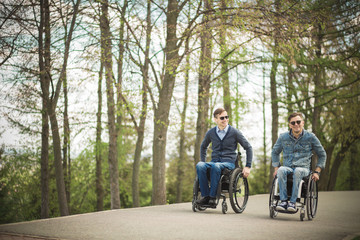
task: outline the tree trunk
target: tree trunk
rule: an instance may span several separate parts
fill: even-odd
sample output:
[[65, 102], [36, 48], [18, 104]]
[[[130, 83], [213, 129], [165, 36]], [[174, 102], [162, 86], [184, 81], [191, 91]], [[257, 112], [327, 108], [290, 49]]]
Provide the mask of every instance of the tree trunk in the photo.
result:
[[[68, 95], [67, 80], [66, 75], [63, 81], [64, 103], [64, 114], [63, 112], [64, 120], [63, 118], [64, 124], [63, 122], [64, 126], [63, 147], [63, 165], [64, 175], [65, 187], [67, 199], [68, 206], [70, 206], [70, 185], [71, 181], [70, 168], [70, 131], [68, 113]], [[69, 211], [70, 213], [70, 208]]]
[[355, 166], [359, 166], [358, 160], [359, 152], [359, 141], [356, 142], [351, 145], [350, 150], [350, 161], [349, 163], [350, 167], [349, 186], [349, 190], [357, 190], [358, 178], [359, 180], [358, 171], [358, 167]]
[[[322, 170], [320, 179], [319, 180], [318, 184], [319, 190], [323, 191], [327, 191], [328, 189], [328, 184], [330, 176], [330, 169], [332, 156], [335, 146], [335, 144], [331, 143], [331, 144], [327, 146], [326, 151], [327, 155], [325, 168]], [[335, 141], [336, 144], [337, 140], [337, 138]]]
[[294, 110], [293, 104], [290, 102], [292, 102], [292, 98], [294, 95], [294, 91], [295, 91], [293, 83], [293, 72], [291, 64], [292, 63], [288, 63], [287, 66], [287, 105], [287, 112], [289, 116]]
[[122, 98], [122, 86], [123, 66], [124, 44], [124, 27], [125, 23], [124, 20], [128, 3], [128, 1], [124, 1], [124, 5], [121, 9], [121, 16], [119, 32], [119, 43], [118, 45], [119, 49], [119, 53], [117, 63], [118, 75], [117, 73], [116, 94], [116, 126], [117, 136], [118, 148], [121, 148], [123, 135], [121, 131], [123, 129], [121, 128], [123, 119], [124, 111], [123, 105], [124, 105]]
[[[278, 126], [279, 122], [278, 120], [279, 116], [278, 111], [278, 107], [277, 86], [276, 77], [278, 62], [278, 54], [279, 56], [278, 49], [278, 36], [277, 32], [278, 26], [278, 20], [276, 16], [273, 38], [274, 40], [273, 57], [271, 70], [270, 77], [271, 101], [272, 117], [272, 146], [274, 146], [277, 140], [278, 136]], [[274, 169], [270, 163], [269, 185], [270, 187], [272, 182]], [[275, 0], [275, 11], [279, 13], [279, 0]]]
[[186, 41], [185, 49], [185, 53], [187, 53], [186, 60], [185, 81], [184, 98], [183, 109], [181, 113], [181, 124], [180, 131], [179, 154], [179, 158], [177, 166], [177, 176], [176, 197], [176, 202], [178, 203], [182, 202], [183, 185], [184, 169], [186, 158], [187, 160], [185, 145], [185, 133], [186, 117], [186, 113], [188, 102], [188, 92], [189, 80], [190, 60], [190, 54], [188, 54], [189, 50], [189, 41]]
[[140, 118], [140, 123], [137, 131], [138, 135], [136, 143], [136, 147], [134, 157], [133, 173], [132, 180], [132, 191], [133, 203], [133, 207], [140, 207], [140, 198], [139, 193], [140, 191], [139, 186], [140, 168], [141, 158], [141, 154], [143, 146], [145, 128], [145, 124], [147, 112], [147, 97], [146, 88], [144, 85], [143, 90], [143, 97], [142, 95], [143, 101], [142, 114]]
[[263, 164], [264, 172], [263, 179], [264, 183], [263, 184], [263, 188], [265, 192], [268, 190], [268, 182], [267, 184], [268, 175], [267, 177], [268, 171], [267, 153], [266, 134], [266, 105], [265, 107], [266, 101], [266, 93], [265, 74], [265, 67], [264, 65], [263, 72], [263, 100], [262, 104], [263, 112]]
[[[66, 38], [65, 43], [65, 51], [63, 61], [63, 65], [61, 70], [59, 79], [56, 85], [55, 91], [53, 93], [50, 99], [47, 100], [47, 108], [51, 126], [53, 142], [54, 154], [54, 161], [56, 176], [56, 181], [60, 214], [64, 216], [69, 214], [65, 188], [64, 177], [62, 165], [61, 144], [58, 124], [56, 116], [56, 111], [57, 101], [59, 97], [62, 83], [66, 75], [67, 60], [69, 55], [70, 44], [72, 37], [72, 33], [74, 29], [78, 7], [80, 3], [80, 0], [78, 0], [74, 7], [74, 11], [73, 16], [70, 27], [69, 33]], [[45, 39], [45, 51], [44, 49], [45, 70], [46, 74], [49, 79], [49, 83], [51, 80], [50, 41], [50, 9], [49, 2], [46, 0], [42, 3], [44, 3], [44, 17]]]
[[321, 24], [318, 24], [318, 28], [317, 29], [318, 31], [316, 35], [316, 59], [318, 60], [315, 66], [314, 67], [315, 69], [314, 74], [315, 72], [314, 81], [315, 90], [314, 93], [315, 97], [314, 98], [314, 107], [312, 121], [312, 131], [316, 136], [319, 128], [320, 120], [321, 107], [319, 106], [320, 98], [318, 95], [321, 89], [321, 73], [322, 71], [320, 66], [319, 65], [319, 61], [321, 58], [322, 38], [321, 28]]
[[[212, 42], [212, 30], [208, 21], [209, 17], [206, 12], [203, 19], [204, 25], [201, 31], [201, 51], [199, 72], [198, 93], [198, 114], [196, 126], [196, 136], [194, 154], [194, 163], [195, 167], [200, 160], [200, 147], [207, 130], [208, 130], [208, 124], [207, 124], [209, 108], [209, 100], [211, 77], [211, 67]], [[205, 11], [212, 8], [212, 0], [205, 0], [204, 3], [205, 7]]]
[[345, 155], [351, 145], [351, 144], [348, 140], [346, 143], [342, 144], [342, 145], [339, 151], [336, 155], [332, 165], [330, 174], [329, 179], [327, 191], [334, 191], [338, 174], [339, 169], [341, 164], [345, 157]]
[[[321, 108], [319, 105], [320, 101], [320, 97], [318, 95], [321, 90], [321, 74], [322, 70], [320, 65], [319, 64], [321, 57], [321, 50], [323, 37], [322, 36], [321, 24], [317, 24], [317, 32], [315, 37], [316, 45], [316, 64], [314, 67], [315, 69], [314, 74], [315, 72], [314, 81], [315, 88], [314, 95], [315, 95], [314, 100], [314, 108], [312, 116], [312, 132], [321, 140], [322, 140], [321, 131], [318, 131], [320, 127], [320, 118]], [[312, 169], [315, 169], [317, 160], [317, 156], [314, 156], [312, 162]]]
[[[230, 117], [229, 119], [229, 123], [231, 126], [232, 122], [232, 117], [231, 98], [230, 85], [227, 55], [228, 53], [226, 39], [227, 34], [226, 27], [227, 29], [226, 20], [226, 16], [221, 16], [221, 20], [222, 24], [221, 24], [219, 37], [220, 37], [221, 60], [221, 76], [223, 87], [223, 96], [224, 108], [227, 112]], [[221, 0], [221, 6], [222, 10], [227, 8], [226, 0]]]
[[51, 126], [53, 142], [54, 154], [54, 162], [55, 170], [56, 182], [60, 212], [61, 216], [64, 216], [69, 215], [69, 211], [67, 201], [66, 193], [65, 188], [65, 184], [63, 171], [61, 151], [61, 142], [59, 132], [59, 128], [57, 119], [55, 109], [53, 108], [54, 104], [52, 101], [48, 108], [49, 115]]
[[96, 128], [96, 143], [95, 147], [96, 161], [96, 185], [97, 205], [97, 211], [102, 211], [103, 209], [104, 190], [103, 187], [102, 166], [102, 140], [101, 142], [102, 124], [102, 92], [103, 66], [103, 57], [101, 57], [101, 64], [99, 73], [98, 92], [97, 90], [98, 98], [97, 123]]
[[103, 51], [106, 83], [107, 102], [108, 114], [109, 143], [109, 152], [108, 157], [109, 167], [110, 181], [111, 203], [111, 209], [116, 209], [120, 208], [119, 180], [119, 175], [117, 155], [117, 133], [115, 119], [115, 111], [114, 90], [113, 88], [114, 84], [114, 80], [112, 68], [112, 48], [110, 28], [109, 24], [108, 15], [108, 1], [104, 0], [101, 4], [102, 13], [100, 18], [101, 38], [101, 50]]
[[[44, 0], [40, 0], [40, 10], [41, 18], [40, 16], [39, 37], [38, 41], [39, 49], [39, 61], [40, 79], [42, 95], [42, 121], [41, 144], [41, 218], [49, 218], [49, 125], [48, 112], [47, 108], [49, 96], [49, 87], [50, 79], [48, 78], [46, 66], [43, 60], [49, 60], [49, 58], [45, 58], [45, 55], [50, 56], [48, 52], [50, 48], [50, 35], [45, 35], [45, 46], [44, 48], [43, 38], [45, 19], [45, 12], [48, 14], [45, 10], [45, 5]], [[47, 20], [49, 18], [47, 15]]]
[[152, 179], [153, 183], [152, 194], [152, 205], [159, 205], [166, 204], [166, 195], [165, 172], [165, 155], [167, 132], [169, 121], [169, 117], [170, 105], [175, 82], [176, 72], [179, 62], [179, 57], [178, 53], [179, 49], [177, 45], [177, 36], [176, 36], [178, 12], [178, 2], [175, 0], [168, 0], [167, 22], [166, 27], [167, 34], [165, 52], [165, 70], [164, 81], [159, 94], [159, 100], [157, 108], [155, 109], [154, 120], [153, 151], [153, 158]]
[[143, 68], [143, 76], [142, 99], [142, 109], [140, 118], [140, 122], [139, 126], [137, 130], [138, 135], [135, 152], [133, 169], [132, 184], [133, 207], [140, 207], [139, 186], [140, 165], [141, 159], [141, 154], [143, 146], [144, 135], [145, 129], [145, 125], [147, 113], [147, 88], [148, 84], [149, 58], [149, 53], [151, 38], [151, 33], [152, 29], [151, 24], [151, 1], [147, 1], [147, 18], [146, 39], [145, 58], [145, 62]]
[[[56, 113], [56, 109], [59, 96], [61, 91], [61, 87], [63, 82], [66, 77], [67, 62], [68, 60], [70, 48], [70, 44], [72, 40], [72, 34], [74, 30], [75, 26], [76, 18], [78, 11], [80, 0], [77, 0], [73, 8], [73, 14], [71, 22], [69, 31], [65, 38], [65, 48], [63, 60], [63, 64], [61, 70], [59, 79], [56, 85], [55, 90], [49, 100], [48, 110], [51, 126], [53, 140], [54, 156], [54, 162], [56, 174], [56, 182], [57, 186], [58, 198], [60, 209], [60, 213], [62, 216], [69, 215], [68, 204], [66, 194], [64, 176], [62, 163], [61, 148], [61, 141], [59, 132], [59, 128]], [[50, 13], [48, 4], [45, 4], [47, 11]], [[50, 17], [48, 30], [50, 36]], [[47, 28], [45, 24], [45, 32]], [[50, 71], [48, 73], [50, 76]]]

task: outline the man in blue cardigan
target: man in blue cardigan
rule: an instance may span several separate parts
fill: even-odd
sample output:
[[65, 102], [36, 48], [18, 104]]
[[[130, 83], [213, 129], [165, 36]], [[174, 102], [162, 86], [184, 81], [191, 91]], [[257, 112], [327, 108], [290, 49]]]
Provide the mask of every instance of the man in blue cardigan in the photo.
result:
[[[240, 131], [228, 125], [229, 119], [227, 112], [222, 108], [218, 108], [213, 112], [214, 120], [217, 126], [211, 129], [207, 132], [201, 145], [201, 161], [196, 165], [196, 169], [199, 181], [202, 198], [196, 202], [200, 205], [207, 205], [216, 206], [216, 199], [217, 189], [221, 174], [222, 169], [227, 168], [231, 170], [235, 168], [235, 163], [237, 155], [236, 151], [238, 142], [246, 151], [246, 165], [243, 171], [243, 175], [246, 179], [249, 175], [253, 156], [252, 147]], [[212, 147], [211, 162], [206, 162], [207, 149], [210, 143], [212, 143]], [[210, 190], [208, 184], [207, 171], [210, 167]]]
[[[319, 180], [321, 170], [324, 169], [326, 160], [326, 153], [318, 138], [314, 134], [309, 132], [304, 129], [304, 121], [302, 113], [294, 112], [288, 118], [288, 120], [290, 131], [280, 134], [280, 135], [272, 150], [272, 165], [274, 168], [274, 178], [277, 174], [278, 179], [280, 200], [281, 200], [275, 210], [282, 211], [296, 212], [296, 203], [300, 183], [303, 177], [308, 176], [310, 172], [311, 162], [311, 158], [313, 154], [313, 150], [317, 154], [318, 159], [314, 173], [312, 177], [315, 181]], [[293, 172], [293, 185], [289, 203], [288, 204], [287, 187], [287, 175], [291, 174]], [[280, 153], [283, 152], [283, 165], [280, 167]]]

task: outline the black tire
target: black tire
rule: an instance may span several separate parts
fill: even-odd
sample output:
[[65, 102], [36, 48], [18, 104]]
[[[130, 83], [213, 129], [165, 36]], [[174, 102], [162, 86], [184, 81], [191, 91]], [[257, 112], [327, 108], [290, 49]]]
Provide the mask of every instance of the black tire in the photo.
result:
[[222, 206], [222, 213], [225, 214], [226, 214], [227, 210], [228, 210], [226, 201], [223, 201]]
[[311, 220], [316, 216], [318, 201], [318, 189], [317, 182], [312, 179], [311, 180], [311, 175], [308, 184], [308, 190], [306, 200], [306, 207], [308, 219]]
[[201, 198], [201, 194], [199, 184], [198, 178], [197, 176], [194, 182], [193, 189], [193, 196], [192, 205], [192, 209], [194, 212], [199, 211], [203, 211], [207, 208], [206, 207], [198, 206], [200, 205], [196, 204], [196, 201]]
[[229, 196], [231, 205], [235, 213], [241, 213], [245, 210], [247, 203], [249, 195], [249, 189], [247, 179], [242, 177], [242, 169], [240, 168], [236, 168], [232, 173], [230, 178], [229, 189]]
[[303, 221], [305, 216], [305, 214], [306, 213], [302, 212], [300, 214], [300, 220]]
[[270, 217], [272, 218], [276, 217], [278, 213], [275, 209], [275, 208], [277, 204], [277, 200], [276, 200], [274, 195], [275, 187], [275, 183], [276, 177], [275, 177], [272, 182], [271, 191], [270, 190], [269, 205]]

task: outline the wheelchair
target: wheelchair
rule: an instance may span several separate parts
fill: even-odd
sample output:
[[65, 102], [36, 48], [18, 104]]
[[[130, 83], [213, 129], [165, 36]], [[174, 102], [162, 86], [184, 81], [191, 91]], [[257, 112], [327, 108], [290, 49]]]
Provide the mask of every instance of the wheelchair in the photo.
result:
[[[200, 205], [195, 202], [201, 198], [200, 186], [199, 183], [198, 176], [196, 176], [193, 187], [193, 192], [192, 209], [194, 212], [207, 210], [205, 209], [209, 208], [216, 208], [222, 198], [222, 213], [226, 215], [228, 208], [226, 200], [226, 195], [228, 195], [230, 200], [231, 206], [235, 213], [241, 213], [245, 210], [247, 203], [249, 195], [249, 188], [247, 179], [243, 178], [242, 169], [239, 165], [239, 159], [240, 153], [238, 153], [237, 159], [235, 163], [235, 169], [231, 170], [224, 168], [222, 171], [220, 179], [217, 190], [216, 202], [216, 206], [206, 205]], [[210, 182], [210, 168], [207, 173], [209, 182]]]
[[[279, 212], [289, 214], [296, 214], [300, 209], [300, 220], [303, 221], [305, 217], [305, 208], [308, 220], [312, 220], [316, 216], [318, 201], [318, 187], [317, 182], [312, 179], [312, 171], [308, 176], [304, 177], [300, 182], [297, 200], [296, 201], [296, 206], [297, 208], [295, 212], [290, 212], [286, 210], [284, 211], [280, 211], [276, 210], [276, 206], [280, 200], [278, 182], [277, 175], [273, 180], [270, 193], [269, 204], [270, 217], [275, 218]], [[287, 190], [288, 200], [290, 200], [292, 190], [293, 180], [293, 174], [289, 174], [287, 177]]]

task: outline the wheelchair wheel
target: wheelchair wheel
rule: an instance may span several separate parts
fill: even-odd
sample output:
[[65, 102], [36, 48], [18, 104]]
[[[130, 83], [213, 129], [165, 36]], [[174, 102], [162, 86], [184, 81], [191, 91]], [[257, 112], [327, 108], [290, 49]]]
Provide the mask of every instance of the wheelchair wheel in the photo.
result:
[[229, 191], [229, 196], [231, 205], [235, 213], [242, 213], [245, 209], [248, 199], [249, 193], [249, 189], [247, 179], [242, 177], [242, 169], [240, 168], [236, 168], [232, 173], [230, 178]]
[[226, 213], [228, 209], [226, 201], [223, 201], [222, 204], [222, 213], [225, 214], [226, 214]]
[[270, 216], [271, 218], [275, 218], [277, 216], [278, 212], [275, 210], [278, 200], [275, 199], [275, 192], [276, 176], [273, 180], [270, 193], [269, 202], [269, 206]]
[[200, 190], [198, 177], [197, 176], [194, 182], [193, 191], [192, 209], [194, 212], [199, 211], [203, 211], [207, 208], [205, 207], [199, 206], [196, 202], [197, 200], [201, 198], [201, 194]]
[[318, 189], [317, 182], [313, 180], [310, 177], [308, 184], [308, 189], [306, 201], [306, 207], [308, 219], [311, 220], [315, 217], [317, 209], [318, 201]]

